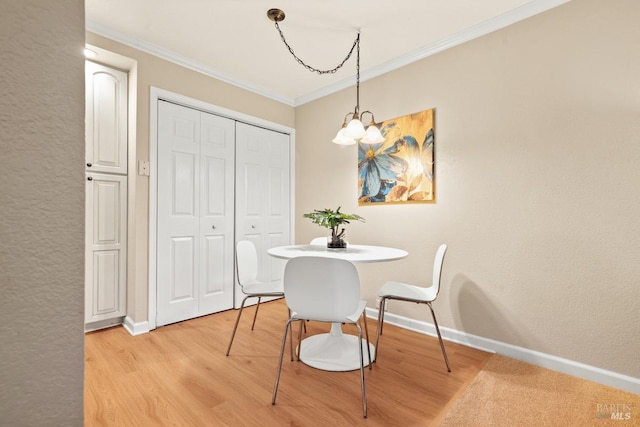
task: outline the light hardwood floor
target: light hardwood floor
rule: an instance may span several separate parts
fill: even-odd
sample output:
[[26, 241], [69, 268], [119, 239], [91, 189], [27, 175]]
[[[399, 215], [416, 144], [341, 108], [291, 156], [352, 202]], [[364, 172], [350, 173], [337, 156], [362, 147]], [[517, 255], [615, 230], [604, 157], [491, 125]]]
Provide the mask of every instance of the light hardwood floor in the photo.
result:
[[[147, 334], [131, 337], [121, 326], [86, 334], [85, 342], [85, 426], [365, 426], [426, 426], [436, 424], [452, 401], [479, 372], [492, 355], [481, 351], [445, 341], [452, 372], [447, 372], [437, 339], [386, 324], [380, 342], [380, 354], [372, 370], [365, 370], [369, 418], [363, 419], [359, 372], [327, 372], [314, 369], [285, 357], [276, 406], [271, 403], [279, 352], [286, 316], [286, 307], [282, 299], [261, 305], [255, 330], [249, 330], [254, 308], [245, 310], [230, 355], [225, 354], [237, 311], [231, 310], [159, 328]], [[307, 335], [328, 331], [328, 325], [309, 322]], [[374, 340], [376, 328], [374, 319], [368, 319], [370, 338]], [[345, 326], [346, 333], [356, 331]]]

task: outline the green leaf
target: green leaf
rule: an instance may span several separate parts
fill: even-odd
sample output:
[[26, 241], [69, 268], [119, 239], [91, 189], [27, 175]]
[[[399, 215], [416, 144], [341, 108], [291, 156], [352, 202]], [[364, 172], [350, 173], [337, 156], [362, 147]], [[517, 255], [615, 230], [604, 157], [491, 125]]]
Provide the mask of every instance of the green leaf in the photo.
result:
[[348, 214], [340, 212], [341, 207], [338, 207], [335, 211], [330, 209], [316, 210], [309, 213], [303, 214], [303, 217], [311, 219], [313, 223], [325, 228], [334, 229], [342, 224], [347, 224], [355, 220], [365, 222], [364, 218], [356, 214]]

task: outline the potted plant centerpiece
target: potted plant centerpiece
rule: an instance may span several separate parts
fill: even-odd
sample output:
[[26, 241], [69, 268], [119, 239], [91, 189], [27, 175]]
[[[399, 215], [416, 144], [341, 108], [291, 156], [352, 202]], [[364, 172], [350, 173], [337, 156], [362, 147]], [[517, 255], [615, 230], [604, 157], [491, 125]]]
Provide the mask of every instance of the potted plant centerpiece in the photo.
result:
[[345, 233], [345, 228], [338, 229], [340, 225], [350, 223], [350, 221], [355, 220], [365, 222], [364, 218], [356, 214], [348, 214], [340, 212], [341, 207], [338, 207], [335, 211], [330, 209], [316, 210], [312, 212], [304, 214], [303, 217], [311, 219], [312, 222], [326, 228], [331, 229], [331, 237], [327, 242], [327, 247], [333, 249], [342, 249], [346, 248]]

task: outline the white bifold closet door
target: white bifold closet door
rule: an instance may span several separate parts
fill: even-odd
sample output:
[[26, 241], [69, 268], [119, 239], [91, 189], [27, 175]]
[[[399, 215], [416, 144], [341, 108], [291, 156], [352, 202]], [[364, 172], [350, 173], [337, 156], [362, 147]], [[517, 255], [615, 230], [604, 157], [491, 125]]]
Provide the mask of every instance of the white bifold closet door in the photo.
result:
[[[290, 175], [290, 135], [239, 122], [236, 125], [236, 240], [250, 240], [256, 245], [258, 256], [259, 280], [267, 282], [281, 280], [283, 275], [284, 261], [267, 255], [267, 250], [272, 247], [290, 244], [291, 204]], [[236, 286], [235, 306], [239, 308], [243, 295]]]
[[291, 210], [290, 169], [290, 135], [164, 101], [158, 101], [158, 138], [157, 279], [156, 324], [160, 326], [232, 308], [238, 307], [243, 295], [235, 279], [235, 242], [245, 239], [253, 241], [257, 248], [259, 259], [259, 281], [281, 280], [284, 265], [283, 261], [269, 257], [266, 252], [270, 247], [290, 244]]
[[160, 326], [228, 309], [233, 306], [234, 250], [234, 156], [235, 122], [229, 119], [164, 101], [158, 101], [158, 140], [157, 275], [157, 325]]

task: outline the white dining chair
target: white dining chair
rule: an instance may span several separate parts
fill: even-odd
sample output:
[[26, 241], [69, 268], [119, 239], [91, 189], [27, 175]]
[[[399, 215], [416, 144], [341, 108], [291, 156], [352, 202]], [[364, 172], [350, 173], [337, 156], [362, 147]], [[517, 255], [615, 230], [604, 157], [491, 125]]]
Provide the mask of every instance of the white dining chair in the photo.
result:
[[255, 246], [252, 241], [244, 240], [237, 242], [236, 248], [236, 267], [237, 279], [241, 289], [245, 296], [242, 301], [234, 327], [233, 331], [226, 354], [228, 356], [230, 352], [246, 300], [250, 298], [258, 298], [252, 323], [251, 330], [255, 329], [254, 328], [260, 304], [263, 297], [283, 297], [284, 294], [282, 281], [268, 282], [263, 282], [258, 280], [258, 259]]
[[447, 248], [447, 244], [442, 244], [438, 249], [435, 256], [433, 267], [432, 283], [430, 287], [423, 287], [405, 283], [392, 281], [387, 282], [378, 290], [377, 295], [380, 300], [377, 329], [375, 358], [376, 360], [379, 353], [379, 339], [382, 334], [387, 300], [397, 300], [421, 304], [425, 304], [429, 307], [447, 368], [448, 372], [451, 372], [450, 366], [440, 331], [432, 305], [432, 302], [436, 300], [440, 289], [441, 275], [444, 258]]
[[[367, 302], [360, 299], [360, 282], [357, 270], [351, 262], [340, 259], [304, 256], [293, 258], [286, 263], [284, 274], [284, 289], [285, 301], [292, 314], [285, 326], [275, 384], [273, 393], [272, 404], [275, 405], [281, 375], [284, 352], [288, 332], [292, 332], [292, 326], [293, 322], [315, 321], [322, 322], [354, 325], [359, 333], [357, 342], [360, 361], [360, 373], [363, 409], [363, 416], [367, 418], [366, 388], [365, 384], [362, 330], [359, 320], [364, 319], [366, 338], [366, 348], [369, 349], [368, 330], [364, 313]], [[298, 341], [298, 354], [299, 356], [304, 341]], [[369, 366], [371, 366], [371, 355], [368, 351]]]

